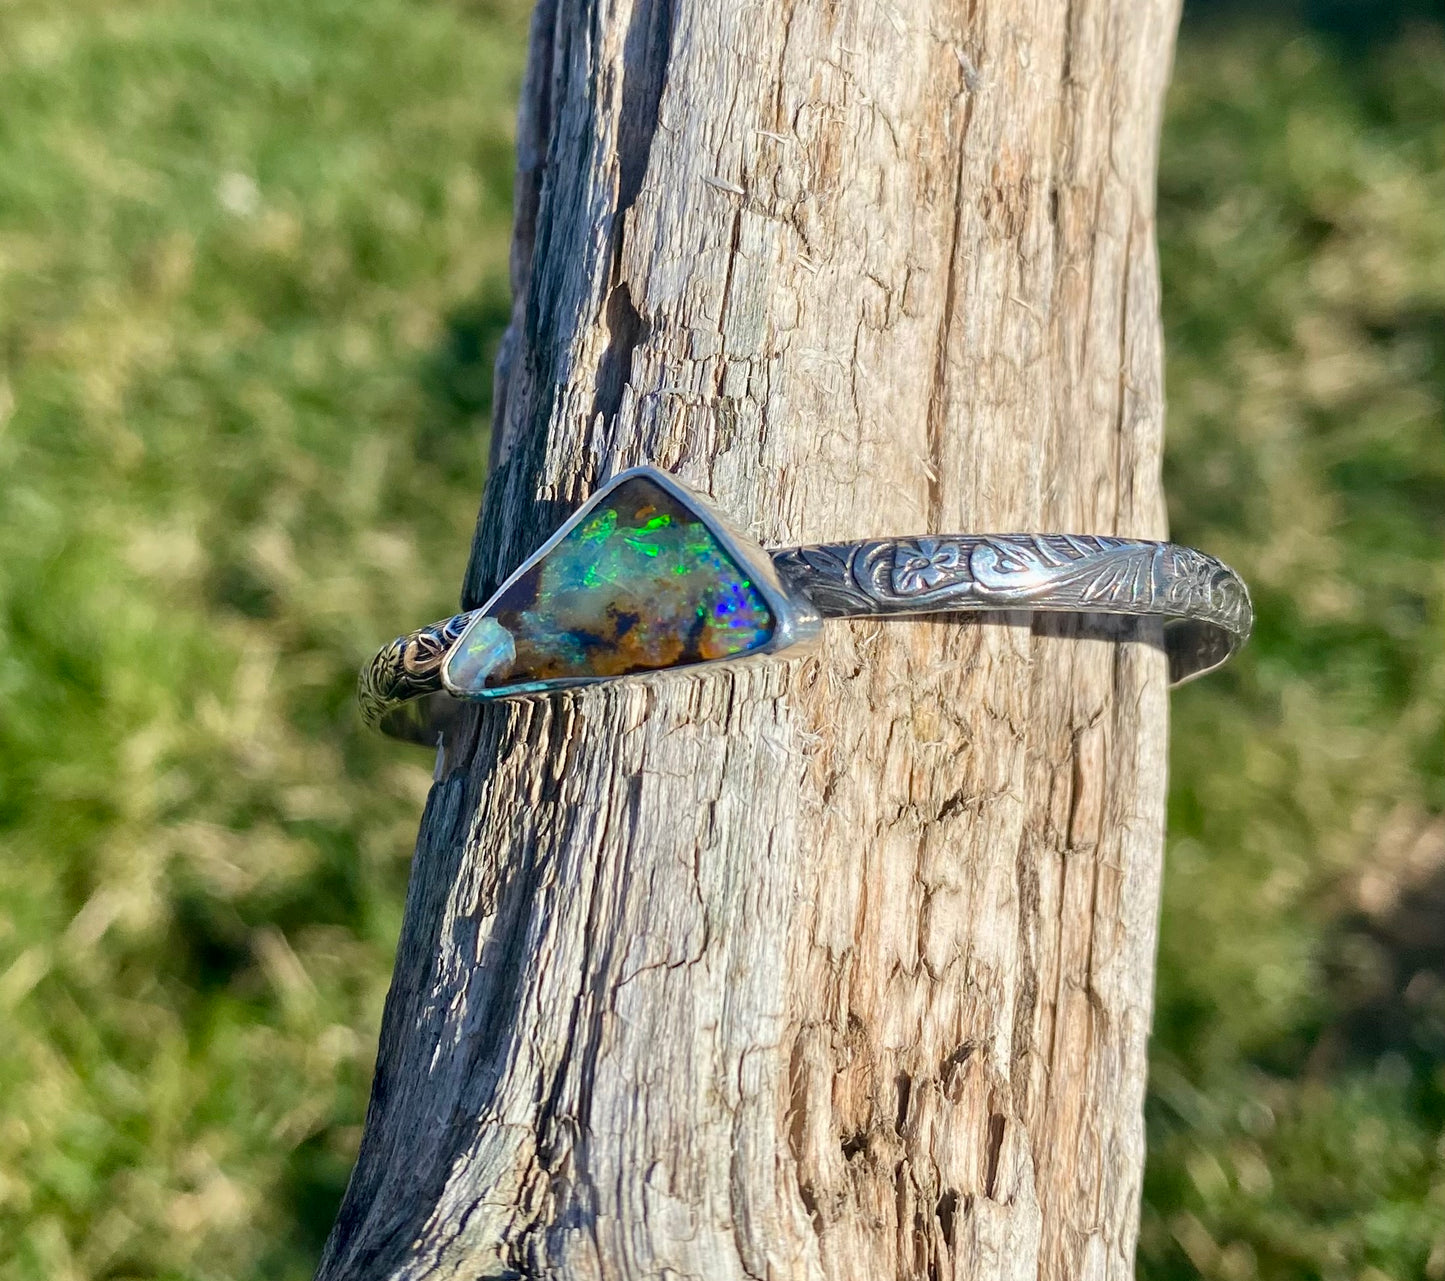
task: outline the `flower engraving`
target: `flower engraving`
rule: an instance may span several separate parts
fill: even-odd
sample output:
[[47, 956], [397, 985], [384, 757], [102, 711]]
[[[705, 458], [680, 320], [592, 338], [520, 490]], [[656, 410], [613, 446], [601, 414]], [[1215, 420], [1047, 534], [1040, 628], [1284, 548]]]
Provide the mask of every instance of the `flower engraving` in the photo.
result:
[[1163, 594], [1164, 602], [1171, 608], [1181, 613], [1197, 610], [1209, 610], [1213, 604], [1214, 588], [1219, 566], [1213, 561], [1190, 549], [1177, 549], [1172, 556], [1171, 572], [1166, 579]]
[[915, 595], [934, 589], [947, 580], [958, 576], [964, 568], [964, 560], [959, 543], [932, 539], [919, 539], [915, 545], [904, 544], [897, 549], [892, 574], [893, 590], [900, 595]]

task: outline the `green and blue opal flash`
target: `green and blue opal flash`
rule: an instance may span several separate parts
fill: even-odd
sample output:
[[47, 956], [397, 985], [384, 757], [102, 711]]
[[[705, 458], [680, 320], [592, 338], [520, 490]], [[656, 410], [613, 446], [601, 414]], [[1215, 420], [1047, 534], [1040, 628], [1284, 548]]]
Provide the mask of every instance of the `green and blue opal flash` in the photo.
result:
[[777, 585], [759, 580], [772, 569], [762, 553], [751, 559], [738, 540], [680, 486], [663, 484], [651, 472], [626, 474], [604, 490], [501, 587], [466, 628], [448, 655], [443, 671], [443, 684], [458, 697], [479, 699], [740, 657], [769, 649], [788, 604]]

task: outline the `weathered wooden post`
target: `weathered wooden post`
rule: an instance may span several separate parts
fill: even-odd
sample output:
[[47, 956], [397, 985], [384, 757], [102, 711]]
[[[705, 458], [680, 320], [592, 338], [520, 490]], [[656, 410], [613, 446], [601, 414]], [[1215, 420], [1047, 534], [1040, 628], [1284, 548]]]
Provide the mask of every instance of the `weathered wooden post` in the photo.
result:
[[[425, 813], [361, 1156], [319, 1273], [326, 1281], [437, 1278], [1131, 1278], [1166, 769], [1166, 668], [1157, 648], [1069, 636], [1069, 624], [1010, 614], [1003, 625], [915, 622], [831, 624], [818, 654], [492, 705], [463, 721]], [[675, 470], [771, 544], [954, 530], [1060, 529], [1158, 536], [1162, 400], [1153, 203], [1157, 127], [1176, 17], [1175, 0], [540, 0], [521, 112], [512, 322], [499, 368], [493, 467], [465, 593], [474, 604], [609, 472], [643, 461]]]

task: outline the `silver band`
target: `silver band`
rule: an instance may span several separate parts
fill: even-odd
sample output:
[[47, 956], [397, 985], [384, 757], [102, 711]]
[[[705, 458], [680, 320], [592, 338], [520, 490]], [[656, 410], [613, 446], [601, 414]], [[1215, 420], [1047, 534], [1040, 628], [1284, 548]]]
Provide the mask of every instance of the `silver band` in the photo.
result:
[[[767, 553], [781, 581], [825, 618], [1012, 611], [1036, 611], [1162, 617], [1171, 684], [1200, 675], [1224, 663], [1248, 638], [1254, 617], [1244, 582], [1223, 563], [1197, 550], [1169, 543], [1098, 536], [1009, 534], [1005, 535], [935, 535], [777, 549]], [[359, 698], [365, 719], [397, 738], [434, 745], [462, 705], [445, 690], [440, 673], [450, 650], [479, 610], [424, 627], [387, 645], [361, 674]]]
[[1172, 685], [1218, 668], [1248, 639], [1254, 618], [1246, 585], [1227, 565], [1197, 550], [1170, 543], [1099, 536], [1014, 534], [927, 536], [780, 549], [771, 553], [780, 575], [805, 593], [823, 618], [1019, 610], [1163, 617]]

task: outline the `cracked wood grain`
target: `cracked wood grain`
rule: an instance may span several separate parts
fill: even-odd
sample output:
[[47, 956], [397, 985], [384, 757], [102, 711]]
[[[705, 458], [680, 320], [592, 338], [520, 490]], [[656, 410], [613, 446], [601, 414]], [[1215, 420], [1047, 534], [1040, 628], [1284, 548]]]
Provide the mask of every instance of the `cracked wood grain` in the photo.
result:
[[[1166, 733], [1165, 665], [1151, 623], [1121, 621], [1118, 643], [1022, 613], [989, 625], [915, 621], [834, 623], [814, 656], [534, 698], [474, 711], [458, 730], [424, 815], [360, 1157], [318, 1275], [327, 1280], [444, 1278], [1090, 1279], [1131, 1277], [1143, 1153], [1141, 1116], [1163, 824]], [[1177, 13], [1173, 0], [543, 0], [536, 9], [519, 125], [513, 317], [499, 361], [492, 467], [464, 594], [475, 604], [608, 473], [645, 460], [677, 471], [765, 542], [816, 542], [921, 531], [1043, 529], [1160, 537], [1162, 394], [1152, 195], [1159, 114]]]

